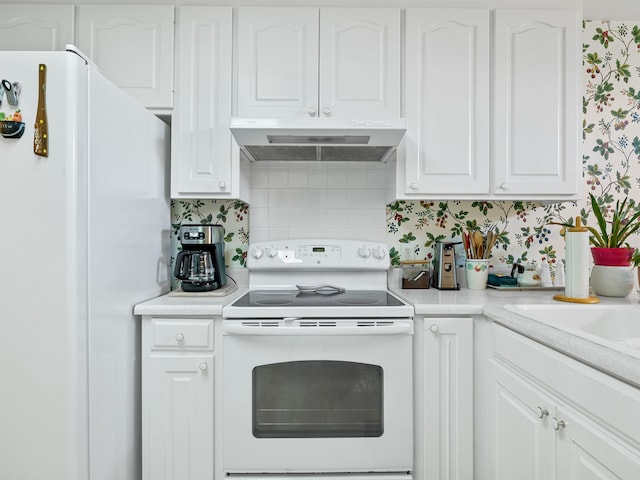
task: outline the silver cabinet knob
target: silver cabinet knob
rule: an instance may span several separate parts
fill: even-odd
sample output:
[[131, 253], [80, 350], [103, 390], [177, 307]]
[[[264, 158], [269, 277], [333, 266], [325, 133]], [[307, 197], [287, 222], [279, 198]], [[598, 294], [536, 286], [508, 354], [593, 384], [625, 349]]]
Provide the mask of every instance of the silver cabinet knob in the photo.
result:
[[410, 182], [409, 188], [413, 190], [417, 190], [418, 188], [418, 184], [414, 182], [412, 182], [411, 184]]
[[539, 418], [541, 419], [549, 415], [549, 411], [546, 409], [542, 407], [536, 407], [538, 419]]
[[504, 190], [503, 191], [508, 189], [508, 184], [503, 182], [503, 183], [500, 184], [499, 187], [500, 190]]
[[226, 188], [226, 183], [224, 181], [220, 181], [218, 184], [218, 186], [220, 189], [221, 190], [225, 190]]
[[199, 365], [199, 369], [203, 372], [207, 370], [208, 368], [208, 364], [205, 362], [201, 362]]
[[177, 333], [175, 336], [176, 341], [181, 342], [184, 340], [184, 334], [182, 333]]
[[315, 116], [316, 114], [316, 109], [313, 107], [309, 107], [307, 110], [309, 116]]
[[435, 333], [439, 333], [439, 329], [438, 325], [434, 324], [429, 327], [429, 328], [431, 332]]
[[568, 424], [565, 421], [561, 420], [556, 419], [558, 418], [553, 417], [552, 420], [552, 425], [553, 429], [557, 431], [561, 429], [562, 428], [566, 428]]
[[330, 116], [331, 114], [331, 109], [327, 107], [324, 107], [322, 111], [325, 116]]

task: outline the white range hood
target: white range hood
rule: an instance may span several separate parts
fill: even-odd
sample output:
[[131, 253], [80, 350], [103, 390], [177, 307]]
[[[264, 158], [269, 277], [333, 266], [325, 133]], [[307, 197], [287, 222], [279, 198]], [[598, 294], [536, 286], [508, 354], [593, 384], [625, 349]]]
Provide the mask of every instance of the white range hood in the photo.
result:
[[402, 118], [386, 120], [357, 120], [330, 118], [247, 118], [232, 117], [230, 127], [232, 134], [244, 155], [251, 161], [283, 161], [386, 161], [392, 156], [403, 137], [406, 130], [406, 120]]

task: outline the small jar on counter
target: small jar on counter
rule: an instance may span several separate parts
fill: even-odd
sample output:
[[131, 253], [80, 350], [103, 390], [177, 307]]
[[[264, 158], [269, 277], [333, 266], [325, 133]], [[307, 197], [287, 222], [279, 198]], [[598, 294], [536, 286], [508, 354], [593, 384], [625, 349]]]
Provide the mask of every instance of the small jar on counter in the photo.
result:
[[430, 272], [430, 260], [409, 260], [401, 262], [402, 270], [402, 289], [425, 289], [429, 288]]

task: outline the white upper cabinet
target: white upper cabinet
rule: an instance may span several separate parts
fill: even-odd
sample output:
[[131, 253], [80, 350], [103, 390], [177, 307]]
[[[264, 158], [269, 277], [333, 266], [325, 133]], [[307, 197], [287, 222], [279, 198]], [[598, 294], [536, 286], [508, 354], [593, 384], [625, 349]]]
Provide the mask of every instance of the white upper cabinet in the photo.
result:
[[489, 182], [489, 74], [490, 61], [489, 40], [489, 10], [441, 9], [416, 9], [406, 9], [405, 111], [408, 127], [405, 139], [406, 167], [406, 193], [487, 195]]
[[578, 12], [573, 10], [496, 10], [492, 29], [489, 11], [478, 9], [444, 9], [416, 8], [406, 10], [404, 105], [408, 128], [399, 158], [396, 185], [397, 198], [508, 199], [568, 199], [577, 197], [579, 181], [579, 76], [580, 28]]
[[172, 5], [79, 5], [78, 10], [78, 47], [96, 63], [102, 73], [119, 87], [148, 108], [159, 109], [170, 109], [173, 105], [174, 8]]
[[36, 50], [49, 51], [59, 51], [64, 50], [66, 44], [72, 44], [74, 40], [74, 5], [6, 4], [1, 6], [0, 13], [0, 49], [6, 51], [31, 51]]
[[239, 153], [237, 147], [233, 148], [229, 125], [231, 114], [232, 68], [232, 7], [193, 6], [178, 8], [176, 68], [176, 91], [172, 133], [171, 198], [246, 198], [246, 192], [240, 190], [241, 186]]
[[538, 194], [549, 195], [578, 193], [579, 150], [579, 94], [581, 87], [579, 78], [580, 30], [578, 13], [572, 10], [497, 10], [495, 14], [494, 148], [493, 193], [499, 196]]
[[238, 9], [237, 38], [238, 42], [237, 99], [236, 115], [246, 117], [276, 117], [289, 116], [312, 117], [387, 118], [400, 116], [400, 10], [395, 8], [329, 8], [297, 7], [276, 8], [264, 7], [243, 7]]

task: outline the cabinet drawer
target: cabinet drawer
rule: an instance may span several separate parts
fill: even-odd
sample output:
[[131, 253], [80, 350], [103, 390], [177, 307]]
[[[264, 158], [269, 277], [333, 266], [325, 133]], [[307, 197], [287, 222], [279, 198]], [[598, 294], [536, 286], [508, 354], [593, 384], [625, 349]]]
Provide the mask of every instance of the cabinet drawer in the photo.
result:
[[185, 320], [163, 319], [161, 320], [152, 320], [152, 348], [168, 348], [202, 350], [213, 350], [213, 320]]

